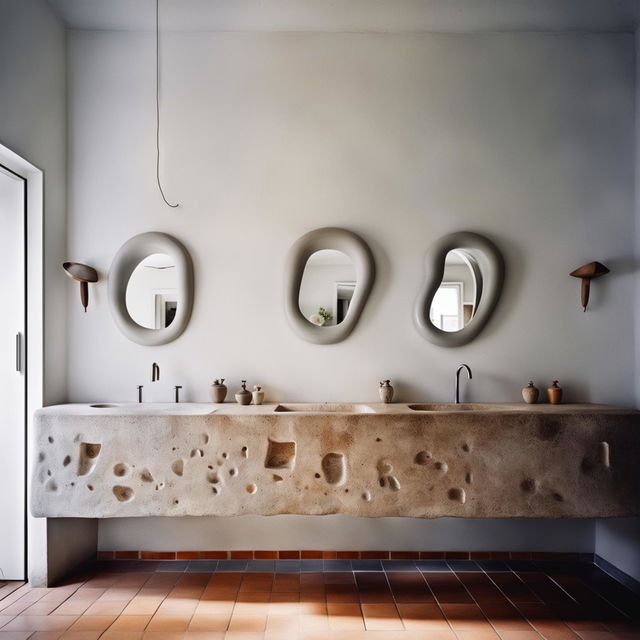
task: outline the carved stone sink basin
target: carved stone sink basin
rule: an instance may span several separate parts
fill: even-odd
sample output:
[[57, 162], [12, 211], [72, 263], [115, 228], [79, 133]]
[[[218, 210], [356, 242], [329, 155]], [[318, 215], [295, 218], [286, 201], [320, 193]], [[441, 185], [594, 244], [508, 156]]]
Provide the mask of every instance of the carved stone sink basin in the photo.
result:
[[464, 403], [423, 403], [421, 404], [412, 404], [408, 405], [408, 408], [413, 411], [424, 412], [447, 412], [470, 411], [507, 411], [510, 409], [502, 405], [496, 404]]
[[205, 403], [95, 403], [88, 406], [92, 413], [102, 413], [110, 415], [165, 415], [169, 416], [174, 415], [207, 415], [215, 412], [217, 410], [209, 404]]
[[279, 413], [320, 413], [362, 414], [371, 413], [377, 413], [374, 409], [368, 405], [363, 404], [343, 403], [289, 403], [287, 404], [279, 404], [275, 407], [274, 412]]

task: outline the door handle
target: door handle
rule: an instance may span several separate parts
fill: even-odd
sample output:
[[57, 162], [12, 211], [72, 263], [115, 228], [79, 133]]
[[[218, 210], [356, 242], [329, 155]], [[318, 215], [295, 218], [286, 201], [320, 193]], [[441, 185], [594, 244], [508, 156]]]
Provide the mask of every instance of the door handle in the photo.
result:
[[21, 351], [21, 335], [19, 331], [16, 335], [15, 355], [16, 359], [15, 364], [16, 362], [16, 372], [21, 372], [22, 370], [21, 366], [22, 362]]

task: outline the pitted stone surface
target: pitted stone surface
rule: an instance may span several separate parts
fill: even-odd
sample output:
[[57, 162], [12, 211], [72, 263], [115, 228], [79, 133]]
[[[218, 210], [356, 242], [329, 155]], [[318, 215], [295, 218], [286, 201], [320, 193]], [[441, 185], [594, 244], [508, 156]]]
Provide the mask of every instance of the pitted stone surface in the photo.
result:
[[397, 516], [428, 518], [447, 516], [483, 518], [518, 517], [600, 517], [640, 515], [640, 474], [636, 471], [640, 452], [640, 412], [597, 405], [525, 406], [496, 405], [496, 410], [413, 412], [405, 405], [376, 405], [373, 413], [273, 413], [273, 406], [216, 408], [215, 413], [198, 415], [143, 414], [140, 410], [101, 414], [72, 405], [43, 409], [35, 415], [35, 448], [31, 502], [32, 514], [42, 517], [225, 516], [249, 514], [345, 514], [368, 517]]

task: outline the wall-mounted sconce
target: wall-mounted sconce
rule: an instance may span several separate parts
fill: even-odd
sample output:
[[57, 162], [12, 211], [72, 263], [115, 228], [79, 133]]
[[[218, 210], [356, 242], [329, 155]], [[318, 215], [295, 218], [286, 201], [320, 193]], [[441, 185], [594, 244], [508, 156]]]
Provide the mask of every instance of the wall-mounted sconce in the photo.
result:
[[580, 267], [571, 272], [570, 275], [574, 277], [581, 278], [582, 282], [581, 291], [581, 303], [583, 307], [583, 311], [585, 311], [589, 301], [590, 285], [591, 280], [607, 274], [611, 271], [605, 266], [598, 262], [591, 262]]
[[94, 283], [98, 281], [98, 275], [95, 269], [87, 265], [74, 262], [63, 262], [63, 268], [66, 274], [71, 278], [80, 283], [80, 292], [81, 302], [86, 313], [89, 299], [88, 292], [88, 283]]

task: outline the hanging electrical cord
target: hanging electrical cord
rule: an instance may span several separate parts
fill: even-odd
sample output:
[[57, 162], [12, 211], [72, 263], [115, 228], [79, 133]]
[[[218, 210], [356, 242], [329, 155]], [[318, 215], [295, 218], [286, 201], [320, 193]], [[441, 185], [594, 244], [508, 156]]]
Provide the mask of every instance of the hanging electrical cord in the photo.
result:
[[170, 208], [177, 208], [180, 204], [171, 204], [167, 199], [162, 188], [160, 176], [160, 87], [159, 44], [159, 0], [156, 0], [156, 34], [155, 32], [156, 40], [156, 175], [158, 187], [164, 201]]

